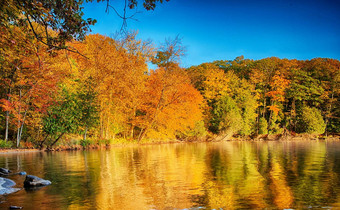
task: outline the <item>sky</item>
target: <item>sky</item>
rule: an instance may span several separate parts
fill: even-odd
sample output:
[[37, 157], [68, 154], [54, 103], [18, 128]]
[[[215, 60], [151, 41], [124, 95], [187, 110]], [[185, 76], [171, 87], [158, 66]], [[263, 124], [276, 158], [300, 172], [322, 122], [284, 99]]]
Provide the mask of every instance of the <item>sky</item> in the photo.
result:
[[[171, 0], [156, 6], [155, 11], [147, 11], [140, 6], [134, 17], [139, 21], [128, 20], [127, 25], [128, 30], [138, 31], [138, 38], [145, 40], [151, 39], [157, 47], [168, 38], [180, 37], [186, 49], [186, 54], [181, 60], [181, 66], [187, 67], [217, 60], [232, 60], [241, 55], [248, 59], [256, 60], [268, 57], [274, 57], [303, 60], [321, 57], [340, 59], [340, 0], [273, 0], [267, 1], [255, 0]], [[86, 3], [83, 10], [86, 18], [91, 17], [98, 21], [95, 26], [91, 26], [92, 32], [110, 36], [114, 35], [121, 28], [122, 20], [111, 10], [105, 14], [106, 3]], [[118, 11], [122, 12], [122, 0], [111, 0], [112, 4]], [[127, 14], [135, 14], [134, 9]]]

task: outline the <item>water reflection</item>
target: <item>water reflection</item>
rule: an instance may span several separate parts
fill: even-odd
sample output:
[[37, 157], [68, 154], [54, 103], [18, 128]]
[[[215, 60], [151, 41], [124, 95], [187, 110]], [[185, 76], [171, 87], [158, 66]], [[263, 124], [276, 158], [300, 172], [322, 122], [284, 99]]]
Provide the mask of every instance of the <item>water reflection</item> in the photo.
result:
[[[6, 202], [0, 204], [0, 208], [5, 208], [11, 205], [22, 206], [26, 209], [95, 209], [179, 209], [203, 207], [207, 209], [241, 209], [260, 208], [279, 209], [317, 207], [340, 207], [340, 142], [226, 142], [217, 143], [153, 145], [136, 147], [116, 148], [106, 151], [94, 151], [43, 153], [32, 153], [0, 155], [0, 166], [9, 168], [15, 171], [24, 171], [52, 181], [53, 184], [38, 191], [22, 191], [5, 197]], [[18, 176], [11, 176], [21, 188], [24, 177]]]

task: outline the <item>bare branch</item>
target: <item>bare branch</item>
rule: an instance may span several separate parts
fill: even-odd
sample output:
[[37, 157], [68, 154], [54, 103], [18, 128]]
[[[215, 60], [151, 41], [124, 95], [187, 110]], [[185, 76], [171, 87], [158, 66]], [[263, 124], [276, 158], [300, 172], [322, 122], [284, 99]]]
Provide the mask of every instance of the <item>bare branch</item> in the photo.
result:
[[121, 32], [125, 34], [127, 33], [127, 21], [130, 20], [138, 21], [138, 19], [134, 18], [135, 15], [139, 13], [140, 13], [136, 7], [136, 11], [132, 14], [133, 15], [127, 16], [127, 7], [129, 6], [128, 4], [128, 0], [124, 0], [124, 3], [123, 14], [120, 14], [115, 7], [110, 4], [110, 0], [107, 0], [106, 3], [106, 8], [105, 12], [108, 13], [110, 8], [113, 9], [117, 16], [123, 20], [122, 25], [120, 29], [120, 33]]

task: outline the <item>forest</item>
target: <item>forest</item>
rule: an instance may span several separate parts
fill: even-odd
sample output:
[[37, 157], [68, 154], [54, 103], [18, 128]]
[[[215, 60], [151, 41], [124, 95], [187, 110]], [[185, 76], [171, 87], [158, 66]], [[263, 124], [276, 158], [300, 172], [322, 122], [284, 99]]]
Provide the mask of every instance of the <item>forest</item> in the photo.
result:
[[[340, 108], [339, 104], [340, 86], [340, 60], [326, 58], [316, 58], [308, 60], [283, 59], [272, 57], [258, 60], [246, 59], [241, 55], [233, 60], [221, 60], [184, 68], [180, 64], [180, 57], [184, 55], [183, 46], [179, 38], [167, 39], [161, 47], [156, 47], [148, 41], [137, 39], [137, 32], [127, 32], [124, 36], [110, 37], [98, 34], [86, 35], [87, 26], [93, 24], [95, 20], [88, 20], [80, 23], [81, 29], [68, 26], [67, 30], [57, 30], [60, 23], [54, 23], [55, 17], [50, 17], [42, 5], [34, 5], [24, 18], [20, 15], [15, 16], [16, 9], [11, 8], [9, 3], [7, 10], [2, 8], [0, 38], [0, 147], [52, 147], [61, 142], [69, 144], [75, 141], [83, 145], [94, 144], [101, 142], [114, 142], [122, 140], [140, 142], [172, 140], [176, 139], [185, 141], [213, 139], [227, 140], [234, 136], [242, 137], [253, 137], [264, 134], [285, 134], [306, 133], [316, 135], [332, 135], [340, 133]], [[152, 70], [147, 66], [151, 62], [158, 67]], [[40, 22], [37, 16], [45, 18]]]

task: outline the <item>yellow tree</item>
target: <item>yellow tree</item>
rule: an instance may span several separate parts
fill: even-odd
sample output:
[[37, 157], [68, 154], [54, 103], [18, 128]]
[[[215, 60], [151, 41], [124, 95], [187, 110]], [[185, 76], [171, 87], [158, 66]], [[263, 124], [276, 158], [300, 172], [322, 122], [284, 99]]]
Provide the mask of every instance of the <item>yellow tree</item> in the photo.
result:
[[[147, 67], [143, 53], [139, 53], [144, 42], [134, 42], [134, 39], [128, 40], [127, 47], [122, 46], [122, 44], [108, 37], [96, 34], [87, 36], [84, 44], [74, 44], [87, 58], [77, 55], [80, 71], [83, 78], [92, 78], [95, 87], [94, 89], [97, 93], [97, 101], [100, 113], [100, 136], [103, 138], [114, 138], [117, 133], [133, 136], [134, 127], [137, 110], [142, 94], [146, 77]], [[136, 49], [132, 49], [128, 46], [134, 46]]]

